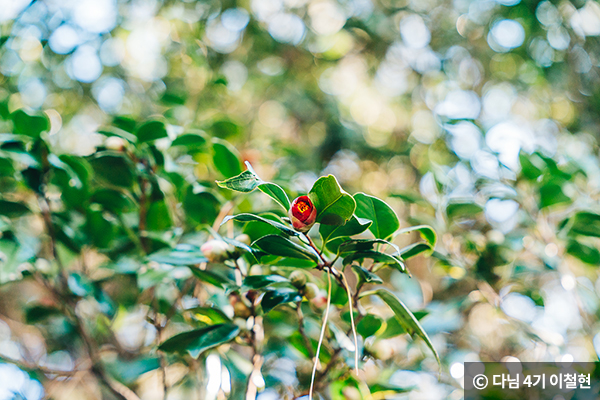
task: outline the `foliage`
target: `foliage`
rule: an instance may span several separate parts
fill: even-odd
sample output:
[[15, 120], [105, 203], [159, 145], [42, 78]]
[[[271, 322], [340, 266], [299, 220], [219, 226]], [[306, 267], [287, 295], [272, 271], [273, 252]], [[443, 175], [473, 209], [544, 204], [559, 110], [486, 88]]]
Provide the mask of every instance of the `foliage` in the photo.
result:
[[[512, 356], [524, 361], [567, 360], [594, 361], [600, 353], [599, 315], [600, 211], [598, 204], [599, 7], [596, 1], [413, 1], [361, 0], [158, 2], [17, 0], [0, 8], [0, 353], [3, 382], [25, 382], [37, 392], [20, 393], [16, 386], [6, 389], [27, 398], [154, 398], [168, 392], [169, 398], [237, 399], [258, 393], [258, 400], [306, 395], [316, 365], [315, 393], [327, 399], [394, 398], [408, 392], [420, 398], [459, 398], [462, 394], [460, 364], [466, 360], [500, 361]], [[296, 230], [288, 212], [295, 197], [307, 195], [318, 213], [307, 215], [308, 234]]]

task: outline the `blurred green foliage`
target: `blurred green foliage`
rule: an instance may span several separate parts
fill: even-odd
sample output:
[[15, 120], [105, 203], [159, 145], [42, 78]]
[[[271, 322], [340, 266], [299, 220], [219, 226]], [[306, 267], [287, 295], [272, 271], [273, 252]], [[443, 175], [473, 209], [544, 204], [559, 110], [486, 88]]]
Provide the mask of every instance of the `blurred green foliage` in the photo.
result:
[[[290, 196], [308, 194], [320, 176], [333, 175], [346, 192], [331, 218], [351, 219], [344, 225], [315, 227], [309, 235], [328, 256], [352, 250], [345, 270], [352, 289], [371, 284], [375, 292], [358, 305], [361, 379], [351, 373], [354, 359], [348, 299], [342, 285], [332, 284], [333, 317], [321, 352], [316, 394], [328, 399], [461, 398], [464, 360], [596, 361], [600, 352], [600, 231], [598, 138], [600, 5], [595, 1], [460, 0], [456, 1], [287, 0], [217, 1], [134, 1], [88, 0], [69, 2], [16, 0], [0, 3], [0, 295], [0, 358], [0, 398], [160, 398], [166, 386], [169, 398], [242, 399], [253, 384], [260, 400], [296, 398], [307, 392], [323, 315], [318, 301], [284, 305], [304, 298], [286, 282], [293, 271], [302, 270], [321, 298], [327, 287], [327, 274], [314, 269], [316, 255], [294, 239], [284, 219]], [[199, 246], [219, 235], [240, 254], [247, 278], [240, 283], [230, 260], [209, 264]], [[244, 172], [247, 160], [260, 178], [240, 181], [234, 189], [253, 193], [239, 195], [215, 184]], [[251, 306], [263, 302], [261, 359], [253, 357], [252, 334], [257, 315]], [[428, 341], [408, 337], [407, 323], [421, 326]], [[387, 253], [372, 245], [375, 238], [391, 240]], [[438, 351], [442, 366], [440, 375], [428, 343]], [[368, 242], [341, 243], [354, 234]], [[252, 248], [238, 239], [241, 233], [250, 236]], [[394, 268], [369, 268], [379, 260]]]

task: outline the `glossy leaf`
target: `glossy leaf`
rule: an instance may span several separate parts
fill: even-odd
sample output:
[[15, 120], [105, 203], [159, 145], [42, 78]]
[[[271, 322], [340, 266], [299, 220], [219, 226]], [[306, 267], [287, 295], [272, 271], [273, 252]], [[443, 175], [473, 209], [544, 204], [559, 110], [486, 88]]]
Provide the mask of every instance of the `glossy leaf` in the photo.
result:
[[416, 231], [418, 231], [423, 239], [429, 244], [431, 248], [435, 248], [437, 241], [437, 235], [432, 227], [425, 225], [417, 225], [419, 226], [414, 226], [402, 229], [397, 232], [398, 235]]
[[380, 246], [388, 246], [394, 249], [396, 253], [400, 253], [400, 249], [394, 244], [387, 241], [383, 239], [355, 239], [344, 242], [339, 246], [338, 253], [342, 255], [351, 253], [356, 252], [368, 250], [372, 250]]
[[197, 246], [185, 245], [179, 245], [173, 250], [167, 249], [161, 250], [147, 257], [149, 260], [165, 264], [180, 266], [184, 266], [197, 265], [208, 261]]
[[50, 123], [45, 114], [31, 114], [22, 109], [14, 111], [11, 115], [11, 118], [13, 122], [16, 133], [28, 136], [34, 138], [34, 139], [39, 138], [42, 132], [50, 130]]
[[371, 314], [367, 314], [359, 322], [356, 327], [356, 331], [364, 338], [366, 338], [373, 335], [381, 328], [383, 324], [383, 320], [379, 317]]
[[222, 311], [215, 307], [194, 307], [196, 308], [186, 309], [185, 312], [190, 313], [193, 317], [199, 321], [208, 325], [212, 325], [222, 323], [230, 323], [231, 319]]
[[168, 137], [167, 129], [163, 121], [156, 120], [153, 120], [146, 122], [138, 128], [137, 133], [136, 131], [137, 141], [140, 143], [150, 142], [155, 140], [164, 138]]
[[361, 266], [353, 264], [352, 267], [357, 276], [359, 281], [361, 281], [365, 283], [375, 283], [382, 284], [383, 280], [377, 275], [371, 272], [365, 268]]
[[572, 223], [570, 231], [571, 234], [576, 234], [586, 236], [596, 237], [600, 237], [600, 215], [590, 212], [577, 212], [572, 218]]
[[277, 256], [311, 260], [317, 262], [318, 260], [318, 256], [314, 250], [308, 248], [297, 244], [286, 238], [276, 235], [268, 235], [259, 239], [252, 244], [269, 254]]
[[237, 150], [229, 143], [223, 140], [217, 139], [213, 139], [213, 162], [217, 170], [226, 178], [232, 177], [242, 173], [242, 167], [241, 156]]
[[226, 343], [234, 339], [239, 334], [239, 327], [233, 324], [218, 324], [178, 334], [168, 339], [159, 346], [159, 350], [167, 352], [177, 352], [182, 353], [187, 351], [191, 357], [196, 359], [205, 351]]
[[191, 272], [192, 270], [193, 275], [201, 281], [208, 283], [220, 288], [224, 288], [226, 286], [231, 285], [231, 281], [221, 275], [211, 271], [207, 270], [202, 270], [195, 267], [190, 267]]
[[98, 152], [88, 160], [93, 168], [97, 176], [103, 179], [110, 184], [123, 187], [132, 187], [134, 180], [134, 170], [131, 161], [127, 160], [122, 153], [111, 151]]
[[254, 275], [245, 277], [243, 281], [243, 285], [249, 288], [253, 289], [257, 289], [277, 283], [289, 283], [288, 279], [280, 275]]
[[266, 194], [283, 207], [287, 211], [290, 206], [290, 201], [284, 190], [276, 184], [263, 181], [256, 173], [253, 169], [250, 163], [246, 162], [247, 170], [238, 175], [223, 181], [217, 181], [217, 183], [220, 187], [245, 193], [251, 192], [257, 188], [262, 192]]
[[597, 248], [591, 247], [574, 240], [569, 240], [566, 251], [570, 254], [591, 265], [596, 265], [600, 264], [600, 252]]
[[287, 211], [290, 207], [290, 201], [287, 195], [283, 189], [278, 185], [270, 182], [266, 182], [259, 185], [258, 188], [260, 191], [266, 194], [270, 197]]
[[244, 193], [248, 193], [253, 191], [259, 186], [262, 181], [250, 170], [246, 170], [240, 174], [225, 180], [216, 182], [218, 186], [232, 190]]
[[[398, 258], [388, 254], [381, 252], [370, 250], [366, 250], [362, 251], [359, 251], [352, 253], [345, 257], [343, 261], [344, 265], [352, 264], [351, 263], [356, 260], [371, 259], [376, 263], [381, 263], [385, 265], [390, 265], [402, 272], [406, 272], [406, 268], [402, 260]], [[379, 269], [377, 267], [373, 269], [375, 271]]]
[[23, 203], [4, 200], [0, 200], [0, 215], [4, 215], [10, 218], [20, 217], [30, 212], [29, 208]]
[[394, 313], [396, 318], [402, 327], [412, 336], [416, 335], [422, 338], [433, 353], [439, 365], [441, 366], [441, 362], [438, 354], [429, 337], [422, 327], [417, 319], [411, 311], [407, 308], [405, 304], [392, 293], [385, 289], [382, 288], [361, 293], [361, 298], [366, 296], [375, 295], [379, 297], [391, 308]]
[[332, 174], [328, 176], [319, 178], [315, 183], [309, 193], [310, 198], [317, 210], [317, 216], [316, 221], [326, 225], [344, 225], [353, 215], [356, 207], [356, 203], [353, 198], [349, 194], [342, 190], [336, 179]]
[[425, 243], [415, 243], [405, 247], [399, 251], [399, 255], [405, 260], [409, 259], [418, 255], [422, 253], [431, 253], [432, 249], [429, 244]]
[[172, 141], [171, 147], [183, 146], [189, 149], [195, 149], [203, 147], [206, 145], [207, 141], [206, 137], [202, 133], [198, 132], [199, 133], [187, 133], [179, 136]]
[[385, 239], [390, 237], [400, 226], [398, 218], [395, 212], [389, 205], [379, 198], [362, 193], [358, 193], [353, 196], [357, 204], [355, 213], [359, 217], [373, 221], [368, 230], [370, 230], [376, 238]]
[[447, 205], [446, 209], [446, 213], [449, 219], [452, 220], [458, 218], [468, 218], [472, 219], [476, 217], [480, 213], [483, 211], [483, 207], [479, 206], [478, 204], [466, 202], [455, 202]]
[[367, 230], [372, 223], [372, 221], [365, 219], [356, 217], [354, 214], [344, 225], [320, 225], [319, 232], [323, 241], [325, 242], [329, 242], [337, 238], [354, 236]]
[[183, 202], [183, 206], [186, 212], [186, 215], [193, 219], [194, 221], [205, 224], [212, 224], [218, 215], [220, 207], [220, 202], [211, 192], [205, 191], [196, 192], [192, 186], [189, 186], [185, 194]]
[[265, 314], [272, 310], [275, 307], [281, 304], [300, 301], [302, 297], [297, 290], [292, 289], [288, 288], [277, 288], [279, 289], [270, 290], [265, 293], [261, 301], [261, 304], [263, 311]]
[[231, 216], [227, 216], [223, 221], [221, 225], [225, 224], [227, 221], [232, 220], [244, 222], [256, 221], [271, 225], [287, 235], [292, 236], [298, 236], [299, 234], [298, 232], [277, 221], [272, 220], [264, 218], [260, 216], [253, 214], [243, 213], [245, 214], [240, 214]]

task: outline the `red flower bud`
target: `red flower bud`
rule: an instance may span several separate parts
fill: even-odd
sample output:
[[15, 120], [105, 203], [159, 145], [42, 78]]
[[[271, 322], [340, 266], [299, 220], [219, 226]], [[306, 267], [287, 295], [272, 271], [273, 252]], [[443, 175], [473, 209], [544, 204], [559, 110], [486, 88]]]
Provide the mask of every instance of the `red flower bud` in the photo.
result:
[[288, 214], [291, 221], [295, 229], [301, 232], [307, 232], [314, 225], [317, 215], [317, 211], [309, 197], [307, 195], [298, 197], [293, 201]]

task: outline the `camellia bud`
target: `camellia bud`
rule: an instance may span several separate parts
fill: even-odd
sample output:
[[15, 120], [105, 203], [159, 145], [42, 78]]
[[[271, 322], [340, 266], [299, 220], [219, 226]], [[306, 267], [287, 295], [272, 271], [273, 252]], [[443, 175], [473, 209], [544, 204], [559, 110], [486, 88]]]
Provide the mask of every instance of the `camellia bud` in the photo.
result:
[[288, 215], [295, 229], [301, 232], [307, 232], [314, 225], [317, 215], [317, 211], [309, 197], [305, 195], [296, 198], [292, 203]]
[[307, 283], [304, 289], [304, 294], [307, 299], [310, 300], [314, 298], [319, 294], [319, 290], [318, 286], [313, 283]]
[[301, 289], [306, 285], [307, 279], [306, 275], [303, 271], [295, 270], [297, 271], [293, 271], [289, 278], [292, 285], [297, 288]]
[[251, 239], [249, 235], [245, 234], [242, 234], [235, 237], [235, 239], [236, 241], [249, 245], [251, 244]]
[[228, 259], [230, 255], [231, 247], [230, 245], [221, 240], [214, 239], [205, 243], [201, 246], [201, 250], [204, 255], [208, 260], [210, 262], [222, 262]]
[[319, 293], [316, 297], [310, 300], [310, 304], [313, 308], [313, 310], [317, 311], [321, 311], [325, 309], [327, 304], [327, 297]]

